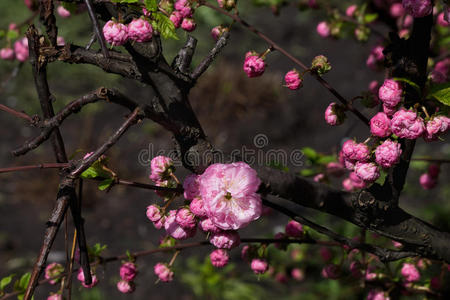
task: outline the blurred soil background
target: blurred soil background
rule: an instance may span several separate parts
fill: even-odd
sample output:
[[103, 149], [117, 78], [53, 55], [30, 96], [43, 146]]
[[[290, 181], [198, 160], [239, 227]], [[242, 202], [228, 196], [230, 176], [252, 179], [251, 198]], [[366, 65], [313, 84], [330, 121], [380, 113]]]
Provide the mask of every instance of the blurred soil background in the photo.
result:
[[[310, 77], [306, 76], [303, 89], [293, 92], [282, 86], [284, 74], [295, 66], [277, 51], [269, 55], [267, 72], [259, 79], [248, 79], [242, 69], [243, 57], [248, 50], [265, 51], [267, 45], [238, 26], [234, 26], [229, 43], [224, 51], [191, 92], [190, 100], [206, 133], [214, 145], [226, 153], [242, 147], [258, 150], [252, 142], [256, 134], [267, 135], [269, 143], [263, 150], [280, 149], [288, 152], [308, 146], [327, 154], [334, 154], [344, 137], [366, 138], [368, 131], [350, 113], [344, 125], [332, 129], [324, 122], [323, 113], [328, 104], [334, 100], [331, 94]], [[118, 279], [119, 262], [96, 269], [101, 282], [95, 289], [87, 291], [74, 281], [74, 299], [269, 299], [275, 295], [281, 299], [352, 299], [354, 295], [334, 281], [320, 280], [320, 264], [307, 272], [304, 283], [291, 282], [284, 284], [257, 278], [241, 260], [239, 250], [232, 251], [232, 259], [236, 266], [224, 271], [211, 271], [203, 262], [211, 247], [183, 251], [176, 263], [175, 280], [169, 284], [154, 284], [153, 266], [156, 262], [170, 260], [169, 253], [138, 258], [137, 291], [131, 295], [121, 295], [114, 286]], [[324, 17], [317, 12], [302, 12], [289, 8], [282, 9], [278, 18], [267, 8], [251, 8], [245, 4], [240, 15], [308, 64], [315, 55], [323, 54], [328, 57], [334, 69], [325, 77], [344, 97], [351, 98], [366, 90], [370, 80], [383, 80], [383, 74], [377, 74], [365, 67], [365, 61], [376, 38], [362, 45], [351, 38], [344, 40], [321, 39], [315, 32], [315, 25]], [[46, 221], [53, 206], [58, 186], [58, 174], [54, 169], [0, 174], [0, 278], [12, 273], [20, 274], [30, 271], [41, 244]], [[108, 246], [103, 256], [123, 254], [126, 250], [135, 251], [157, 247], [162, 232], [156, 231], [145, 215], [146, 206], [161, 200], [151, 191], [116, 186], [108, 193], [99, 191], [95, 182], [85, 181], [83, 204], [86, 231], [89, 245], [100, 243]], [[117, 88], [134, 100], [144, 103], [151, 97], [151, 89], [133, 81], [109, 74], [89, 65], [69, 65], [58, 62], [49, 64], [48, 73], [56, 111], [79, 96], [103, 86]], [[147, 149], [170, 151], [173, 147], [172, 136], [158, 125], [148, 120], [133, 128], [108, 152], [109, 166], [123, 179], [149, 183], [149, 165], [139, 161], [140, 152]], [[94, 150], [117, 129], [127, 112], [123, 108], [99, 102], [86, 107], [66, 120], [61, 128], [68, 155], [79, 155]], [[401, 200], [401, 205], [418, 216], [449, 230], [450, 194], [448, 168], [442, 168], [439, 187], [429, 192], [423, 191], [418, 184], [418, 176], [428, 165], [416, 162], [408, 178], [407, 188]], [[40, 132], [8, 114], [0, 111], [0, 168], [55, 161], [48, 141], [23, 157], [14, 157], [9, 152]], [[30, 65], [26, 63], [19, 68], [17, 76], [1, 87], [0, 102], [32, 115], [41, 113], [33, 82]], [[193, 64], [197, 64], [214, 44], [209, 32], [211, 27], [230, 21], [202, 7], [195, 14], [199, 27], [193, 34], [198, 40], [198, 48]], [[91, 36], [91, 26], [86, 12], [67, 19], [57, 18], [60, 34], [69, 43], [85, 45]], [[269, 237], [282, 228], [288, 219], [280, 214], [272, 213], [242, 231], [241, 237]], [[31, 14], [20, 1], [4, 0], [0, 2], [0, 28], [6, 28], [10, 22], [20, 22]], [[450, 150], [449, 143], [439, 142], [430, 146], [419, 140], [415, 154], [449, 158]], [[330, 217], [304, 210], [305, 215], [350, 235], [356, 232], [353, 226], [339, 222]], [[64, 262], [64, 228], [61, 229], [48, 261]], [[169, 63], [186, 38], [186, 34], [179, 30], [180, 41], [164, 41]], [[18, 67], [18, 63], [0, 61], [0, 79], [2, 83]], [[57, 287], [38, 287], [35, 299], [45, 299], [49, 291], [56, 291]], [[179, 178], [186, 176], [188, 171], [179, 168], [176, 173]], [[197, 233], [196, 240], [204, 239], [204, 235]], [[289, 166], [295, 173], [302, 168]], [[233, 280], [238, 274], [243, 280]], [[346, 1], [338, 1], [345, 8]], [[368, 117], [370, 111], [363, 110]]]

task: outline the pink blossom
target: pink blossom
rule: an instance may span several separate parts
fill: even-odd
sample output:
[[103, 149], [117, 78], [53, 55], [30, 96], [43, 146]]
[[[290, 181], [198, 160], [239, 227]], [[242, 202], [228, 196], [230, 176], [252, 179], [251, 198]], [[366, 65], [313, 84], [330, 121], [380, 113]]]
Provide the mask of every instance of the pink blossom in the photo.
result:
[[436, 116], [434, 117], [426, 123], [426, 128], [424, 132], [424, 139], [427, 141], [432, 141], [437, 139], [439, 135], [445, 132], [449, 129], [450, 125], [450, 118], [442, 115], [440, 116]]
[[356, 6], [358, 5], [351, 5], [347, 7], [346, 12], [346, 16], [349, 17], [353, 17], [358, 7]]
[[444, 12], [441, 12], [438, 16], [436, 22], [439, 25], [443, 27], [447, 27], [450, 26], [450, 23], [445, 20], [444, 17]]
[[190, 200], [194, 199], [196, 197], [200, 194], [199, 190], [198, 175], [194, 174], [189, 174], [185, 179], [183, 183], [184, 193], [184, 195], [185, 199]]
[[181, 25], [182, 29], [183, 29], [188, 32], [192, 32], [196, 28], [196, 24], [194, 20], [195, 19], [189, 18], [184, 18], [182, 21]]
[[300, 88], [302, 85], [302, 81], [304, 81], [300, 78], [300, 74], [295, 69], [286, 73], [285, 77], [284, 77], [286, 85], [286, 87], [287, 87], [292, 90], [296, 90]]
[[132, 293], [135, 289], [135, 285], [131, 282], [123, 280], [120, 280], [117, 284], [117, 288], [119, 291], [120, 292], [125, 294]]
[[175, 210], [171, 210], [166, 218], [164, 222], [164, 226], [167, 233], [169, 235], [178, 240], [183, 240], [194, 236], [196, 232], [196, 227], [190, 228], [191, 229], [184, 228], [177, 223], [176, 220], [177, 211]]
[[251, 264], [251, 268], [255, 274], [264, 274], [267, 270], [268, 269], [268, 265], [267, 261], [263, 259], [256, 258], [252, 260]]
[[349, 178], [351, 181], [351, 185], [352, 183], [353, 188], [357, 189], [361, 189], [366, 187], [366, 182], [361, 178], [354, 172], [352, 172], [349, 174]]
[[133, 19], [128, 25], [128, 38], [137, 42], [147, 42], [152, 39], [153, 29], [149, 22], [141, 18], [137, 19]]
[[436, 63], [433, 70], [431, 74], [431, 80], [436, 83], [443, 83], [447, 82], [450, 74], [450, 58], [446, 58]]
[[407, 12], [415, 18], [419, 18], [424, 17], [432, 13], [432, 8], [433, 8], [432, 4], [430, 0], [402, 0], [403, 7], [405, 8]]
[[154, 267], [154, 274], [158, 276], [160, 281], [165, 282], [169, 282], [173, 280], [173, 276], [174, 274], [166, 264], [161, 263], [157, 263]]
[[356, 161], [366, 161], [368, 160], [370, 155], [370, 151], [368, 147], [363, 143], [356, 143], [356, 142], [352, 140], [348, 140], [343, 144], [342, 151], [345, 159]]
[[392, 117], [395, 113], [396, 111], [397, 113], [397, 109], [398, 108], [394, 107], [387, 106], [383, 104], [383, 111], [387, 116]]
[[323, 21], [324, 22], [321, 22], [317, 25], [316, 30], [319, 35], [324, 38], [329, 37], [331, 33], [331, 30], [327, 22]]
[[49, 280], [49, 283], [53, 285], [57, 283], [58, 282], [60, 278], [59, 277], [62, 273], [64, 271], [64, 267], [61, 264], [57, 263], [53, 262], [55, 263], [50, 263], [45, 269], [44, 275], [45, 273], [45, 279]]
[[342, 181], [342, 186], [345, 190], [349, 192], [353, 191], [354, 187], [352, 183], [352, 180], [349, 178], [347, 178]]
[[342, 108], [337, 104], [333, 101], [327, 108], [325, 111], [325, 119], [328, 125], [334, 126], [339, 125], [343, 123], [346, 117], [344, 112]]
[[305, 277], [305, 276], [304, 272], [300, 269], [299, 268], [295, 268], [291, 270], [291, 276], [294, 280], [299, 281], [303, 281]]
[[70, 11], [65, 8], [61, 5], [57, 7], [57, 13], [63, 18], [69, 18], [71, 15]]
[[202, 231], [206, 232], [217, 233], [221, 231], [221, 229], [220, 229], [216, 226], [214, 224], [209, 218], [204, 218], [206, 219], [201, 220], [199, 224]]
[[406, 282], [414, 282], [419, 280], [420, 278], [420, 274], [416, 267], [412, 264], [408, 263], [404, 263], [401, 270], [401, 274], [404, 278]]
[[384, 56], [383, 52], [384, 48], [382, 46], [378, 45], [372, 49], [367, 59], [366, 64], [369, 68], [375, 71], [377, 71], [381, 66], [384, 60]]
[[337, 265], [333, 264], [327, 264], [322, 270], [321, 274], [323, 278], [330, 279], [335, 279], [339, 278], [340, 272], [339, 268]]
[[302, 225], [299, 222], [292, 220], [290, 221], [289, 221], [285, 227], [285, 232], [287, 236], [292, 237], [302, 237], [303, 235], [304, 234]]
[[60, 36], [58, 36], [57, 39], [57, 46], [63, 46], [65, 45], [65, 41], [64, 37]]
[[390, 15], [394, 18], [398, 18], [404, 15], [405, 11], [401, 3], [393, 3], [390, 7], [389, 11]]
[[425, 129], [424, 123], [422, 117], [418, 116], [416, 112], [409, 110], [401, 109], [394, 114], [391, 121], [391, 128], [392, 132], [400, 138], [415, 139], [422, 135]]
[[147, 207], [146, 214], [148, 219], [153, 222], [158, 222], [161, 218], [162, 216], [160, 207], [156, 205], [151, 205]]
[[369, 300], [388, 300], [391, 299], [387, 296], [384, 295], [386, 294], [382, 291], [376, 290], [370, 290], [368, 294], [366, 299]]
[[241, 259], [246, 262], [248, 262], [250, 257], [250, 246], [248, 245], [246, 245], [242, 247], [241, 252]]
[[110, 20], [104, 25], [103, 29], [103, 33], [106, 41], [112, 45], [115, 46], [120, 46], [126, 43], [128, 39], [128, 28], [126, 25]]
[[137, 268], [135, 264], [131, 262], [127, 262], [123, 264], [122, 264], [119, 271], [121, 279], [125, 281], [131, 281], [136, 277], [137, 273]]
[[197, 226], [195, 217], [188, 208], [182, 208], [177, 211], [176, 216], [176, 222], [182, 227], [189, 230], [193, 229]]
[[345, 172], [344, 166], [341, 163], [337, 162], [331, 162], [326, 165], [327, 174], [328, 174], [335, 177], [341, 177]]
[[322, 247], [319, 249], [319, 253], [324, 262], [330, 261], [332, 257], [332, 253], [328, 247]]
[[98, 280], [96, 275], [92, 274], [92, 281], [90, 285], [85, 284], [85, 279], [84, 274], [82, 268], [80, 268], [77, 275], [77, 279], [81, 282], [82, 286], [86, 288], [91, 288], [97, 285], [98, 284]]
[[47, 300], [63, 300], [62, 295], [60, 294], [53, 294], [48, 297], [47, 296]]
[[379, 112], [370, 120], [370, 124], [371, 132], [374, 136], [382, 137], [386, 137], [390, 135], [391, 135], [390, 122], [390, 120], [387, 115], [383, 112]]
[[180, 13], [179, 11], [173, 11], [169, 17], [169, 18], [172, 22], [174, 24], [175, 28], [179, 28], [180, 27], [183, 20], [183, 18]]
[[224, 9], [229, 10], [233, 9], [236, 5], [236, 0], [217, 0], [218, 3], [220, 7]]
[[212, 265], [218, 268], [221, 268], [227, 265], [229, 260], [229, 256], [227, 251], [222, 249], [217, 249], [210, 253], [210, 258]]
[[17, 40], [14, 44], [14, 50], [17, 61], [18, 60], [22, 62], [26, 61], [28, 58], [29, 54], [28, 43], [28, 39], [25, 37], [22, 38]]
[[401, 146], [398, 142], [394, 142], [388, 139], [387, 138], [381, 145], [376, 148], [375, 153], [376, 161], [381, 167], [385, 168], [389, 168], [395, 164], [397, 164], [399, 161], [401, 153], [402, 153]]
[[379, 85], [378, 81], [374, 80], [369, 83], [369, 91], [373, 94], [374, 94], [378, 95]]
[[402, 23], [403, 28], [410, 28], [413, 24], [414, 18], [410, 15], [406, 15], [403, 20], [403, 25]]
[[428, 169], [428, 174], [433, 178], [438, 178], [438, 176], [440, 172], [440, 166], [437, 164], [431, 164]]
[[378, 96], [380, 100], [384, 103], [384, 105], [391, 107], [395, 107], [402, 99], [402, 95], [403, 91], [401, 85], [396, 81], [392, 79], [386, 79], [381, 87], [380, 87]]
[[15, 54], [14, 55], [14, 50], [12, 48], [6, 47], [7, 48], [2, 48], [0, 51], [0, 58], [4, 60], [14, 60]]
[[177, 0], [174, 5], [175, 10], [177, 10], [183, 18], [190, 17], [192, 14], [192, 10], [190, 6], [190, 4], [188, 0]]
[[204, 173], [199, 178], [199, 183], [201, 196], [204, 202], [204, 207], [207, 215], [217, 227], [226, 230], [232, 229], [236, 230], [245, 226], [260, 217], [262, 209], [262, 202], [259, 195], [256, 193], [260, 185], [260, 181], [255, 170], [254, 170], [247, 164], [243, 162], [228, 164], [214, 164], [208, 167]]
[[320, 173], [316, 175], [315, 175], [313, 179], [316, 182], [326, 182], [326, 179], [325, 174], [321, 173]]
[[38, 0], [24, 0], [25, 5], [32, 11], [36, 11], [38, 8]]
[[198, 217], [205, 217], [206, 215], [206, 211], [204, 207], [204, 203], [202, 199], [198, 197], [195, 197], [191, 202], [189, 207], [191, 212]]
[[263, 58], [262, 58], [257, 55], [251, 54], [249, 56], [247, 52], [247, 54], [244, 63], [243, 68], [248, 77], [251, 78], [260, 76], [264, 73], [266, 65]]
[[421, 175], [419, 181], [423, 189], [428, 190], [433, 189], [437, 184], [437, 179], [432, 177], [429, 173], [425, 173]]
[[375, 267], [369, 266], [365, 272], [365, 276], [364, 276], [366, 281], [372, 281], [376, 279], [377, 278], [377, 274], [378, 273], [374, 272], [374, 268]]
[[398, 242], [393, 240], [392, 242], [394, 247], [399, 249], [400, 248], [404, 247], [403, 246], [402, 243]]
[[369, 162], [357, 162], [355, 166], [355, 171], [356, 175], [366, 182], [372, 182], [378, 179], [380, 175], [378, 167], [373, 163]]
[[158, 157], [154, 157], [151, 161], [151, 173], [150, 178], [151, 180], [156, 182], [164, 180], [168, 178], [173, 169], [173, 162], [171, 158], [163, 156], [156, 156]]
[[210, 242], [213, 245], [217, 248], [222, 249], [231, 249], [240, 245], [240, 237], [237, 231], [222, 231], [220, 232], [214, 233], [211, 235]]
[[224, 33], [229, 31], [229, 29], [223, 26], [220, 25], [215, 27], [211, 29], [211, 35], [216, 42]]

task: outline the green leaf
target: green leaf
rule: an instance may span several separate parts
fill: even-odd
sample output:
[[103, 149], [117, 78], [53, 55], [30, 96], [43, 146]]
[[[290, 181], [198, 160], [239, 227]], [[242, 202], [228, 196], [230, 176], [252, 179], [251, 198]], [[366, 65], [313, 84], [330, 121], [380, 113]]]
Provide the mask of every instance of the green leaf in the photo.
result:
[[364, 17], [364, 21], [365, 23], [369, 23], [373, 22], [378, 18], [378, 14], [376, 13], [372, 13], [370, 14], [366, 14]]
[[421, 90], [420, 87], [414, 82], [406, 78], [393, 77], [395, 78], [392, 78], [396, 81], [403, 82], [408, 84], [418, 91], [420, 94]]
[[336, 157], [333, 155], [328, 155], [320, 157], [317, 161], [319, 164], [328, 164], [328, 163], [336, 161]]
[[99, 190], [103, 191], [104, 190], [108, 188], [112, 184], [114, 180], [111, 178], [110, 178], [103, 180], [98, 186]]
[[6, 35], [7, 39], [10, 40], [14, 40], [18, 38], [19, 37], [19, 33], [15, 30], [9, 30]]
[[318, 153], [313, 149], [309, 147], [305, 147], [300, 150], [303, 152], [303, 153], [309, 160], [314, 161], [318, 159]]
[[309, 177], [317, 174], [316, 170], [312, 169], [303, 169], [300, 171], [300, 175], [305, 177]]
[[144, 0], [144, 4], [147, 10], [152, 12], [156, 12], [158, 9], [158, 1], [156, 0]]
[[152, 20], [152, 24], [153, 28], [157, 30], [161, 35], [164, 39], [172, 38], [176, 40], [178, 40], [179, 39], [176, 33], [176, 29], [174, 25], [170, 19], [166, 16], [163, 14], [158, 12], [158, 13], [153, 14], [154, 20]]
[[429, 97], [430, 96], [434, 98], [443, 104], [447, 106], [450, 106], [450, 82], [449, 82], [441, 84], [435, 85], [430, 89]]
[[105, 170], [103, 169], [102, 165], [99, 161], [95, 161], [92, 165], [81, 174], [81, 178], [85, 179], [102, 178], [106, 178], [104, 179], [111, 178], [111, 174]]
[[5, 31], [4, 30], [0, 30], [0, 38], [3, 38], [5, 35]]
[[1, 279], [0, 282], [0, 292], [3, 292], [4, 288], [11, 283], [12, 279], [15, 275], [16, 274], [12, 274], [8, 276]]

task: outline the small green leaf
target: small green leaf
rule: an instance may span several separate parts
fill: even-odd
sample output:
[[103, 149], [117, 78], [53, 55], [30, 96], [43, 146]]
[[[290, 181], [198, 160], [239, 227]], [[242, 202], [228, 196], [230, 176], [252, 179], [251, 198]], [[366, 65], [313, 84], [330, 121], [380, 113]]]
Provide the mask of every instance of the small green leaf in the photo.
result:
[[152, 12], [156, 12], [158, 9], [158, 1], [156, 0], [144, 0], [144, 4], [147, 10]]
[[420, 87], [414, 82], [406, 78], [402, 78], [394, 77], [393, 79], [396, 81], [403, 82], [408, 84], [418, 91], [420, 94], [421, 90]]
[[300, 171], [300, 175], [305, 177], [309, 177], [317, 174], [316, 170], [312, 169], [303, 169]]
[[103, 180], [98, 186], [99, 190], [101, 190], [102, 191], [107, 189], [112, 184], [114, 180], [111, 178], [110, 178]]
[[309, 147], [305, 147], [300, 150], [303, 152], [303, 153], [309, 160], [314, 161], [318, 159], [318, 153], [313, 149]]
[[14, 40], [18, 38], [19, 37], [19, 33], [15, 30], [9, 30], [6, 35], [7, 39], [10, 40]]
[[176, 33], [176, 29], [174, 25], [170, 19], [166, 16], [163, 14], [158, 12], [158, 13], [153, 14], [154, 20], [152, 20], [152, 24], [153, 28], [157, 30], [161, 35], [164, 39], [172, 38], [176, 40], [178, 40], [179, 39]]
[[103, 169], [102, 165], [99, 161], [95, 161], [92, 165], [81, 174], [81, 178], [85, 179], [102, 178], [106, 178], [104, 179], [111, 178], [111, 174], [105, 170]]
[[378, 14], [376, 13], [372, 13], [370, 14], [366, 14], [364, 17], [364, 21], [365, 23], [369, 23], [373, 22], [378, 18]]
[[15, 275], [16, 274], [12, 274], [8, 276], [1, 279], [0, 284], [0, 292], [3, 292], [5, 287], [11, 283], [12, 279]]
[[5, 31], [4, 30], [0, 30], [0, 38], [3, 38], [5, 35]]
[[328, 163], [336, 161], [336, 157], [333, 155], [328, 155], [324, 156], [321, 156], [317, 161], [317, 163], [322, 164], [328, 164]]
[[434, 98], [443, 104], [447, 106], [450, 106], [450, 82], [449, 82], [441, 84], [435, 85], [430, 89], [429, 97], [430, 96]]

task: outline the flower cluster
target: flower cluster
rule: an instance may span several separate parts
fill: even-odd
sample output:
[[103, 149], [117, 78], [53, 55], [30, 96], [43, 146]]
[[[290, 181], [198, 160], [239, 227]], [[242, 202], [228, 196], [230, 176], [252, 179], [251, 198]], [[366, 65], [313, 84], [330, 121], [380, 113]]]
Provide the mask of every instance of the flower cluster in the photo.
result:
[[136, 42], [147, 42], [151, 40], [153, 33], [153, 29], [149, 21], [142, 17], [143, 18], [133, 19], [128, 25], [112, 20], [108, 21], [103, 28], [103, 33], [106, 41], [113, 46], [120, 46], [125, 44], [129, 40]]
[[120, 292], [125, 294], [132, 293], [135, 289], [135, 285], [133, 281], [135, 278], [137, 274], [137, 268], [135, 264], [131, 262], [126, 262], [122, 264], [120, 268], [119, 273], [121, 279], [117, 284], [117, 288]]
[[176, 28], [180, 27], [186, 31], [190, 32], [196, 29], [196, 23], [192, 16], [193, 16], [194, 11], [189, 1], [187, 0], [177, 0], [174, 5], [175, 10], [170, 14], [170, 19]]

